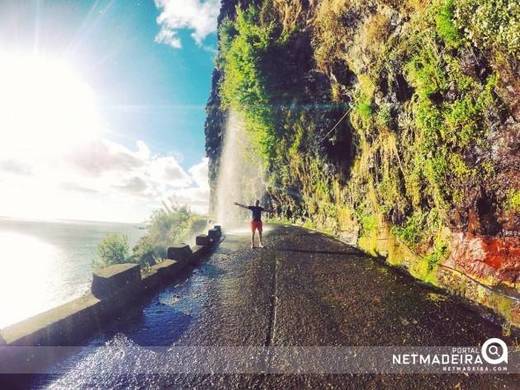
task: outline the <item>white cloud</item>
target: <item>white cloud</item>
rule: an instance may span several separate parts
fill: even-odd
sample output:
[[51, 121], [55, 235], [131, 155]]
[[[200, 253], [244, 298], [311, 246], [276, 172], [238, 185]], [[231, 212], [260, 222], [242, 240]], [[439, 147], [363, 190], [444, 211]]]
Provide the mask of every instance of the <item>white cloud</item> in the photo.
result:
[[208, 178], [208, 165], [209, 161], [208, 158], [203, 158], [201, 162], [191, 167], [188, 171], [191, 177], [198, 186], [192, 186], [188, 188], [183, 188], [174, 192], [170, 199], [175, 204], [188, 204], [193, 211], [203, 214], [207, 213], [208, 209], [208, 203], [210, 194], [210, 190]]
[[142, 167], [144, 163], [143, 156], [136, 152], [132, 152], [123, 146], [106, 140], [99, 139], [83, 145], [77, 146], [66, 158], [86, 174], [94, 176], [98, 176], [108, 171], [126, 171]]
[[195, 165], [188, 170], [193, 179], [198, 185], [200, 188], [209, 189], [208, 173], [209, 163], [209, 159], [204, 157], [201, 162]]
[[74, 148], [61, 156], [44, 154], [37, 156], [33, 155], [0, 161], [0, 180], [4, 189], [0, 194], [0, 215], [22, 216], [33, 218], [64, 218], [137, 221], [147, 219], [151, 210], [161, 207], [161, 201], [174, 199], [176, 203], [188, 206], [195, 212], [206, 213], [208, 208], [209, 190], [207, 179], [207, 159], [203, 158], [200, 162], [185, 170], [175, 156], [154, 154], [144, 142], [137, 140], [135, 148], [128, 148], [120, 144], [104, 139], [99, 139]]
[[178, 49], [182, 48], [182, 43], [180, 39], [177, 35], [175, 31], [168, 29], [162, 26], [160, 32], [156, 35], [155, 40], [155, 42], [160, 43], [166, 44], [174, 48]]
[[182, 205], [186, 205], [194, 212], [202, 214], [206, 214], [208, 209], [209, 189], [210, 188], [192, 187], [178, 190], [172, 193], [172, 195], [168, 198], [172, 204]]
[[209, 35], [217, 31], [217, 20], [220, 9], [220, 0], [155, 0], [156, 7], [160, 10], [160, 14], [156, 20], [161, 29], [155, 38], [155, 42], [167, 44], [175, 48], [182, 48], [182, 43], [178, 35], [178, 30], [183, 29], [187, 29], [192, 31], [191, 35], [198, 45], [202, 45], [204, 39]]
[[17, 175], [31, 175], [32, 171], [30, 165], [18, 160], [14, 159], [7, 159], [0, 162], [0, 171], [11, 173]]
[[76, 183], [72, 182], [62, 182], [59, 187], [65, 190], [69, 191], [73, 191], [81, 193], [94, 194], [99, 192], [97, 191], [89, 188], [83, 187], [80, 185]]
[[189, 186], [193, 180], [179, 164], [175, 157], [171, 156], [167, 156], [163, 157], [152, 158], [149, 162], [148, 172], [151, 178], [159, 183], [163, 183], [163, 184], [171, 187], [180, 188]]
[[146, 195], [148, 189], [149, 183], [143, 178], [138, 176], [134, 176], [127, 180], [122, 184], [116, 185], [115, 187], [131, 195], [142, 196]]

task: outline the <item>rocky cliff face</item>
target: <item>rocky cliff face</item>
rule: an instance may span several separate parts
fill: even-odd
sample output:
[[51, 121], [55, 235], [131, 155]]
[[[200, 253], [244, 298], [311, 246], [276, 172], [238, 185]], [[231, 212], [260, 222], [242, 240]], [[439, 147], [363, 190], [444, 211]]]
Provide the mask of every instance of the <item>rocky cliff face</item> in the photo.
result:
[[227, 110], [238, 110], [263, 162], [267, 197], [282, 219], [323, 230], [354, 243], [373, 255], [385, 255], [390, 263], [406, 267], [417, 278], [455, 290], [496, 310], [513, 323], [520, 324], [520, 310], [517, 299], [520, 288], [520, 75], [520, 3], [506, 0], [319, 0], [259, 0], [254, 2], [223, 0], [219, 32], [219, 52], [208, 109], [206, 133], [212, 188], [216, 185]]

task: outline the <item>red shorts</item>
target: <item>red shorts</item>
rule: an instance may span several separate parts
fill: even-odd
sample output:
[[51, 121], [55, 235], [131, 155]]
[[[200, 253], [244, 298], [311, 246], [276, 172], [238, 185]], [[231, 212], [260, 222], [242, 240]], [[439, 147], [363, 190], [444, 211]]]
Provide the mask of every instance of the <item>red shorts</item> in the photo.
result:
[[253, 233], [256, 230], [258, 230], [261, 234], [262, 230], [262, 221], [258, 221], [252, 220], [251, 223], [251, 229]]

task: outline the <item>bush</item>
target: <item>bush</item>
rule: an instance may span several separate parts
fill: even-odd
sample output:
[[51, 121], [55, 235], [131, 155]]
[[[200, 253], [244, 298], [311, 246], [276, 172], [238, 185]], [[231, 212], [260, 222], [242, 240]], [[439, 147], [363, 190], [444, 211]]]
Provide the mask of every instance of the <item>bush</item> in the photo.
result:
[[428, 271], [432, 271], [441, 261], [445, 259], [448, 251], [448, 244], [444, 240], [437, 238], [434, 243], [433, 247], [429, 254], [424, 257], [428, 265]]
[[128, 237], [125, 235], [114, 233], [109, 233], [100, 243], [97, 248], [97, 258], [94, 260], [93, 264], [95, 268], [100, 268], [115, 264], [119, 264], [127, 262], [129, 258], [129, 250]]
[[166, 257], [167, 248], [172, 245], [181, 243], [188, 240], [206, 227], [207, 223], [206, 219], [192, 213], [185, 207], [165, 207], [165, 209], [156, 210], [152, 215], [150, 223], [147, 230], [147, 234], [140, 239], [133, 249], [134, 255], [134, 261], [144, 266], [152, 265], [161, 259]]
[[128, 263], [136, 263], [146, 268], [160, 261], [166, 257], [168, 247], [186, 241], [206, 228], [207, 222], [205, 218], [192, 213], [185, 207], [172, 207], [165, 205], [164, 209], [154, 211], [146, 233], [133, 248], [133, 253], [130, 257], [130, 251], [127, 236], [119, 234], [111, 233], [106, 236], [98, 246], [97, 250], [98, 256], [93, 263], [94, 268], [102, 268], [113, 264]]
[[403, 242], [412, 247], [414, 247], [419, 244], [422, 239], [423, 233], [425, 229], [426, 218], [426, 214], [419, 211], [416, 211], [415, 213], [408, 217], [403, 226], [394, 226], [392, 230], [395, 235], [400, 238]]

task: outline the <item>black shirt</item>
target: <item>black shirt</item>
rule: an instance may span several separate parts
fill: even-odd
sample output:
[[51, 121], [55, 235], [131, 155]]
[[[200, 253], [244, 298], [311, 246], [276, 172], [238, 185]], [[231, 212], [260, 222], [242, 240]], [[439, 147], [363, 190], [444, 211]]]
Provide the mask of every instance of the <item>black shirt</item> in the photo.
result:
[[247, 208], [251, 210], [252, 212], [252, 217], [253, 221], [261, 221], [261, 214], [263, 210], [264, 212], [264, 208], [259, 206], [248, 206]]

